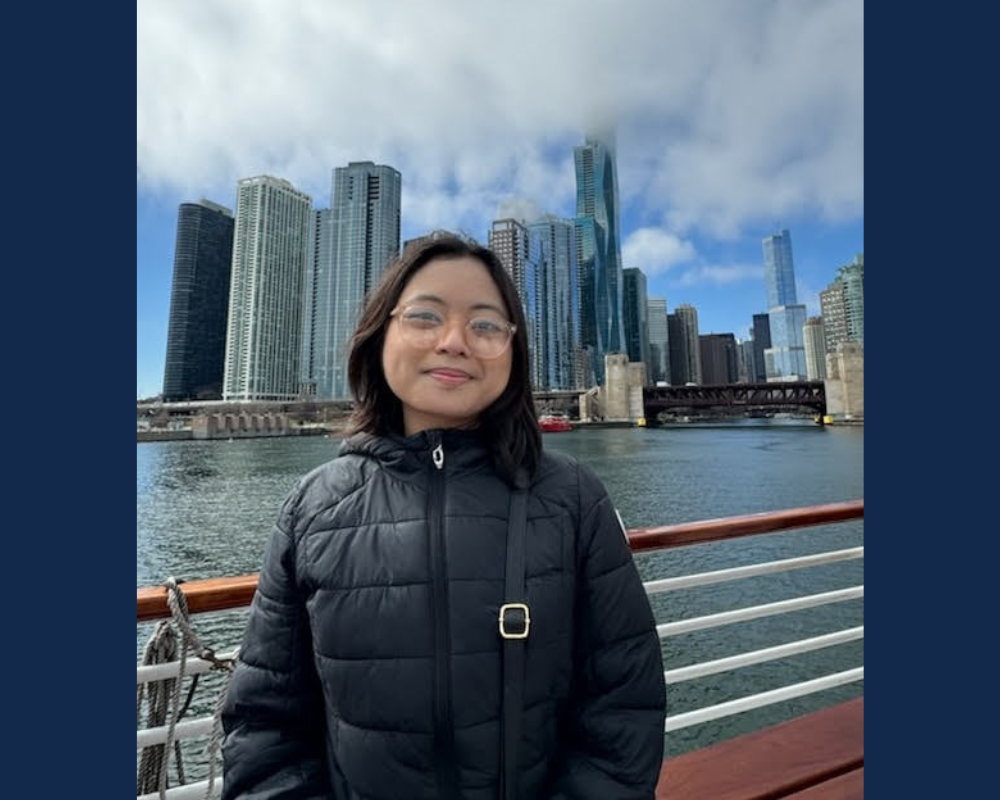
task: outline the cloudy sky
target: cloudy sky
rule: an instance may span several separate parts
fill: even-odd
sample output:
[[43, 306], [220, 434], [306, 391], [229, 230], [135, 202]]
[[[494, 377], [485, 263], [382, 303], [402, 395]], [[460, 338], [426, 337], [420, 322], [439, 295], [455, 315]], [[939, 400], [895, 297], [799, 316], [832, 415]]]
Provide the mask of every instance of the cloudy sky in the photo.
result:
[[236, 180], [263, 173], [285, 178], [312, 196], [315, 208], [330, 207], [332, 169], [358, 159], [390, 164], [403, 173], [403, 239], [437, 228], [463, 231], [484, 242], [492, 218], [576, 213], [572, 148], [592, 129], [615, 129], [625, 266], [638, 266], [649, 276], [649, 294], [697, 306], [701, 332], [731, 332], [745, 338], [753, 313], [765, 311], [761, 238], [783, 227], [791, 231], [800, 302], [818, 314], [818, 293], [863, 246], [863, 5], [861, 0], [701, 0], [545, 0], [478, 3], [443, 0], [412, 2], [325, 0], [139, 0], [137, 12], [137, 397], [161, 390], [178, 203], [206, 198], [234, 208]]

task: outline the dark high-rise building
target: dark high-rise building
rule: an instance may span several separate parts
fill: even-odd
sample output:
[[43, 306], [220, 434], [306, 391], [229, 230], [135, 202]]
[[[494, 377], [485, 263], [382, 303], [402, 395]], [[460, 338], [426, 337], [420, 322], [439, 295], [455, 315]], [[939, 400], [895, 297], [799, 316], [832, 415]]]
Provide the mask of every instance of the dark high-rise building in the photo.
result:
[[648, 312], [647, 281], [644, 273], [638, 268], [623, 269], [623, 319], [627, 352], [630, 362], [643, 362], [648, 376], [650, 364], [650, 342]]
[[606, 353], [625, 352], [626, 345], [622, 319], [622, 288], [618, 188], [612, 135], [588, 136], [585, 144], [574, 148], [577, 189], [576, 215], [578, 263], [581, 274], [580, 284], [584, 302], [592, 302], [593, 317], [591, 322], [589, 309], [584, 312], [582, 323], [583, 344], [591, 349], [597, 383], [603, 383], [603, 358]]
[[713, 385], [737, 383], [739, 372], [737, 348], [734, 334], [730, 333], [722, 334], [707, 334], [699, 336], [699, 341], [702, 376], [702, 383], [706, 385]]
[[668, 342], [670, 369], [670, 375], [669, 382], [673, 385], [684, 385], [692, 380], [689, 370], [689, 362], [686, 344], [686, 334], [683, 320], [676, 314], [667, 314]]
[[163, 397], [167, 402], [194, 399], [220, 399], [222, 395], [233, 239], [235, 221], [231, 210], [206, 200], [179, 205], [163, 388]]
[[753, 341], [753, 359], [754, 373], [751, 378], [751, 382], [766, 382], [767, 378], [765, 356], [764, 351], [771, 347], [771, 341], [769, 317], [767, 313], [759, 313], [753, 315], [752, 337]]

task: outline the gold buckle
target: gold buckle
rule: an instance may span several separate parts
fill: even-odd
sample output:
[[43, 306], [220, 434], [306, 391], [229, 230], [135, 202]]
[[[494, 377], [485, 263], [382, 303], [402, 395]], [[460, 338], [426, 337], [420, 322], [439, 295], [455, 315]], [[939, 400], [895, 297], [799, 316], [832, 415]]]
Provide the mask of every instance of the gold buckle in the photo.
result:
[[[523, 603], [509, 603], [501, 606], [499, 612], [499, 631], [501, 636], [506, 639], [523, 639], [528, 637], [530, 625], [529, 607]], [[509, 610], [516, 610], [518, 609], [523, 610], [524, 614], [524, 629], [523, 633], [508, 633], [505, 628], [505, 612]]]

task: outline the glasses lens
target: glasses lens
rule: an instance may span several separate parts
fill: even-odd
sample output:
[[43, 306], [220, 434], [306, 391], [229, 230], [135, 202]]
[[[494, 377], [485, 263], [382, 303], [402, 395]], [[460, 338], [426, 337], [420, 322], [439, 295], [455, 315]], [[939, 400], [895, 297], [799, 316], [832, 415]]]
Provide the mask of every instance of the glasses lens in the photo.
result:
[[501, 354], [509, 342], [511, 333], [509, 324], [504, 319], [486, 318], [476, 318], [469, 321], [467, 328], [469, 334], [468, 339], [471, 350], [476, 357], [483, 358], [493, 358]]
[[444, 327], [444, 320], [441, 314], [431, 308], [413, 307], [407, 307], [400, 312], [399, 317], [400, 325], [403, 338], [415, 346], [428, 347], [436, 343]]
[[[473, 357], [488, 359], [501, 355], [509, 343], [513, 332], [509, 323], [498, 317], [475, 317], [466, 323], [465, 340]], [[445, 318], [440, 312], [432, 308], [416, 306], [407, 306], [398, 313], [398, 317], [402, 336], [407, 342], [418, 347], [427, 348], [435, 346], [444, 334], [446, 326]]]

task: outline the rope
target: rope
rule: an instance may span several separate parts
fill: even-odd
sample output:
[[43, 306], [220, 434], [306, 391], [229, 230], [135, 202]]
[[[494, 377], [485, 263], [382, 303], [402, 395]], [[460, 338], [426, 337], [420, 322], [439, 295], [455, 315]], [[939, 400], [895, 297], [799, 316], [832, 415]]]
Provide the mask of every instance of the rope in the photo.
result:
[[[180, 743], [174, 739], [176, 726], [190, 706], [199, 676], [194, 676], [184, 704], [179, 703], [189, 650], [196, 652], [200, 658], [211, 662], [213, 670], [223, 670], [226, 675], [217, 699], [208, 743], [203, 754], [209, 757], [207, 789], [203, 798], [210, 798], [215, 780], [216, 758], [221, 742], [221, 715], [235, 658], [219, 659], [212, 648], [205, 646], [190, 625], [186, 599], [176, 580], [171, 576], [166, 582], [168, 604], [176, 630], [169, 620], [158, 623], [144, 649], [142, 666], [179, 660], [179, 676], [149, 683], [146, 726], [150, 728], [167, 726], [166, 743], [144, 748], [137, 775], [137, 796], [156, 791], [162, 800], [166, 800], [170, 751], [174, 750], [178, 780], [183, 786], [185, 779]], [[141, 710], [146, 684], [137, 686], [137, 728], [141, 719]], [[178, 656], [178, 634], [176, 628], [180, 631], [180, 647]]]

